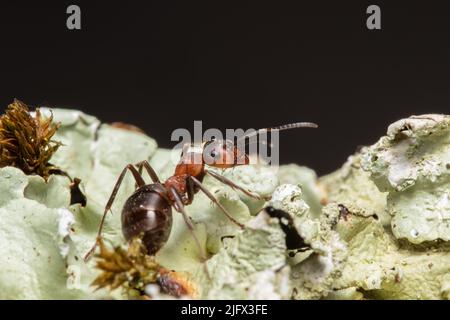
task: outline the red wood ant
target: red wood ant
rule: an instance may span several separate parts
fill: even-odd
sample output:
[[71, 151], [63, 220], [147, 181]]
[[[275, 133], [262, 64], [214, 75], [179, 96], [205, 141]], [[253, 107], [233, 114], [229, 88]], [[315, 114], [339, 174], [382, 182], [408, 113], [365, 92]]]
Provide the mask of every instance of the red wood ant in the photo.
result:
[[[172, 207], [183, 216], [185, 222], [192, 234], [198, 247], [201, 248], [200, 244], [193, 231], [194, 227], [185, 210], [185, 206], [191, 204], [196, 193], [200, 190], [226, 215], [228, 219], [243, 229], [244, 225], [233, 218], [211, 192], [206, 189], [202, 183], [203, 179], [206, 174], [233, 188], [241, 191], [252, 198], [261, 199], [260, 196], [236, 184], [229, 179], [213, 171], [208, 170], [205, 166], [205, 150], [208, 150], [214, 161], [208, 165], [219, 168], [228, 168], [243, 164], [249, 164], [249, 159], [247, 153], [240, 151], [230, 140], [212, 140], [202, 143], [199, 147], [193, 144], [185, 146], [180, 159], [175, 169], [175, 173], [165, 181], [161, 183], [156, 173], [147, 161], [142, 161], [135, 166], [129, 163], [121, 173], [114, 187], [111, 195], [105, 207], [99, 228], [96, 243], [85, 256], [85, 260], [89, 259], [101, 239], [102, 230], [106, 215], [111, 208], [117, 193], [127, 171], [131, 172], [135, 180], [137, 189], [126, 201], [123, 207], [121, 218], [123, 235], [128, 242], [135, 237], [141, 237], [148, 255], [153, 255], [165, 244], [169, 237], [172, 225]], [[277, 131], [304, 127], [317, 128], [316, 123], [303, 122], [262, 129], [238, 139], [246, 138], [264, 132]], [[147, 171], [153, 183], [147, 185], [142, 176], [143, 168]], [[200, 251], [204, 259], [206, 259], [206, 255]]]

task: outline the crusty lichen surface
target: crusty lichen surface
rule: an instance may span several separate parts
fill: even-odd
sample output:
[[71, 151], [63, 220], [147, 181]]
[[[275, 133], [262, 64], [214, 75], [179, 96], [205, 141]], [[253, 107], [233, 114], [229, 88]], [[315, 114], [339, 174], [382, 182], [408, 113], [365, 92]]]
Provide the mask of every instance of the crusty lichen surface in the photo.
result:
[[359, 213], [365, 216], [375, 216], [379, 217], [383, 225], [390, 225], [391, 219], [391, 215], [386, 211], [387, 201], [387, 193], [380, 191], [370, 177], [370, 173], [365, 171], [361, 165], [361, 151], [354, 155], [350, 156], [340, 169], [332, 173], [320, 178], [319, 182], [325, 193], [325, 202], [335, 202], [344, 205], [348, 210], [353, 211], [357, 209]]
[[419, 244], [427, 242], [450, 241], [450, 116], [438, 115], [424, 115], [422, 116], [415, 116], [398, 121], [389, 126], [386, 136], [382, 137], [376, 144], [366, 149], [362, 157], [362, 167], [370, 173], [372, 179], [380, 190], [388, 193], [387, 200], [387, 210], [392, 217], [391, 225], [395, 238], [404, 239], [413, 244]]
[[[86, 198], [86, 203], [76, 203], [71, 197], [71, 181], [62, 175], [50, 175], [47, 180], [38, 176], [28, 175], [16, 168], [6, 167], [0, 170], [0, 298], [7, 299], [163, 299], [175, 297], [161, 291], [158, 276], [171, 275], [163, 281], [181, 281], [189, 286], [182, 298], [207, 299], [450, 299], [449, 197], [450, 149], [449, 116], [429, 115], [404, 119], [390, 126], [386, 135], [373, 145], [363, 148], [334, 173], [318, 178], [312, 169], [295, 165], [273, 168], [262, 165], [216, 171], [269, 200], [254, 200], [206, 175], [204, 183], [235, 218], [246, 225], [244, 231], [237, 227], [202, 193], [196, 194], [194, 203], [186, 208], [194, 223], [195, 232], [209, 258], [204, 261], [180, 214], [173, 210], [173, 228], [168, 242], [148, 263], [148, 273], [143, 269], [142, 256], [131, 249], [122, 236], [120, 218], [122, 205], [135, 188], [134, 180], [128, 175], [106, 220], [103, 236], [105, 246], [126, 258], [141, 257], [124, 266], [110, 251], [103, 251], [105, 261], [119, 261], [120, 268], [107, 264], [106, 270], [118, 269], [117, 275], [103, 273], [105, 288], [97, 290], [92, 284], [106, 269], [97, 267], [100, 260], [94, 258], [86, 263], [82, 258], [94, 243], [99, 222], [105, 205], [120, 172], [126, 164], [148, 160], [163, 180], [173, 173], [178, 152], [159, 148], [154, 140], [138, 130], [130, 130], [129, 126], [104, 124], [94, 117], [75, 110], [53, 109], [54, 121], [62, 124], [53, 139], [63, 142], [50, 161], [73, 177], [81, 179], [79, 188]], [[303, 241], [300, 249], [287, 248], [285, 224], [292, 223], [290, 230]], [[284, 211], [285, 217], [271, 216], [267, 206]], [[51, 114], [48, 109], [40, 109], [44, 116]], [[112, 291], [108, 283], [114, 283]]]

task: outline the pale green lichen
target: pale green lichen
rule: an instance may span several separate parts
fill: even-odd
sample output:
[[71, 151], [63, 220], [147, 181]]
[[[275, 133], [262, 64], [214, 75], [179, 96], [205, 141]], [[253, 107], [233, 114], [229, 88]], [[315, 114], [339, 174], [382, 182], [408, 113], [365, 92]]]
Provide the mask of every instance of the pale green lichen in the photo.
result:
[[[263, 165], [250, 165], [246, 166], [240, 166], [221, 172], [217, 171], [234, 182], [239, 185], [246, 186], [247, 189], [257, 194], [264, 199], [269, 198], [279, 183], [278, 175], [275, 168], [271, 168]], [[239, 191], [238, 192], [239, 196], [249, 209], [251, 215], [254, 215], [260, 211], [266, 201], [262, 200], [256, 200]]]
[[273, 192], [272, 197], [268, 204], [276, 209], [282, 210], [289, 214], [293, 219], [293, 223], [299, 235], [302, 237], [306, 244], [311, 244], [311, 243], [318, 232], [320, 227], [319, 223], [311, 212], [310, 208], [304, 199], [302, 189], [298, 186], [290, 184], [282, 184]]
[[[155, 260], [163, 267], [187, 274], [197, 293], [195, 298], [221, 299], [450, 299], [450, 255], [448, 241], [450, 234], [448, 227], [450, 210], [448, 206], [450, 145], [448, 117], [430, 115], [403, 120], [391, 126], [386, 137], [352, 157], [337, 171], [319, 179], [311, 169], [295, 165], [281, 166], [278, 172], [264, 165], [239, 167], [215, 171], [270, 201], [252, 199], [209, 176], [205, 177], [204, 184], [234, 217], [247, 226], [243, 231], [235, 225], [203, 194], [197, 193], [193, 204], [186, 208], [194, 223], [194, 231], [209, 259], [202, 261], [200, 252], [180, 214], [173, 210], [174, 222], [168, 242], [156, 255]], [[70, 180], [65, 176], [51, 175], [47, 181], [37, 176], [26, 176], [18, 169], [6, 167], [0, 170], [0, 277], [0, 299], [51, 299], [134, 298], [120, 291], [94, 290], [91, 284], [99, 273], [94, 260], [84, 263], [83, 257], [95, 240], [98, 224], [117, 177], [126, 164], [148, 160], [163, 181], [173, 173], [180, 152], [157, 148], [155, 141], [142, 133], [100, 123], [97, 119], [77, 111], [53, 109], [54, 117], [62, 125], [54, 137], [63, 143], [51, 161], [73, 177], [81, 178], [80, 188], [87, 198], [87, 205], [71, 204]], [[121, 232], [120, 214], [123, 203], [136, 187], [130, 174], [126, 179], [106, 220], [103, 236], [107, 246], [127, 248]], [[294, 230], [303, 241], [302, 248], [287, 250], [286, 235], [281, 227], [287, 219], [269, 217], [266, 205], [283, 210], [292, 220]], [[171, 298], [154, 292], [157, 287], [149, 284], [145, 291], [154, 298]]]
[[388, 212], [393, 216], [391, 223], [393, 234], [400, 239], [405, 239], [414, 244], [441, 240], [450, 241], [450, 116], [436, 115], [424, 115], [422, 116], [415, 116], [395, 122], [388, 129], [387, 136], [382, 137], [376, 144], [366, 149], [362, 158], [362, 164], [364, 169], [371, 173], [371, 177], [381, 191], [388, 191], [387, 206]]
[[356, 211], [353, 209], [358, 208], [358, 213], [364, 216], [371, 216], [375, 215], [379, 217], [383, 225], [390, 225], [391, 217], [386, 208], [386, 203], [387, 193], [379, 191], [377, 187], [371, 179], [369, 174], [361, 168], [361, 154], [358, 153], [349, 157], [346, 163], [338, 170], [319, 179], [320, 186], [322, 187], [326, 195], [324, 200], [328, 203], [336, 203], [344, 205], [350, 211]]
[[41, 112], [46, 116], [53, 114], [54, 121], [60, 123], [60, 127], [55, 136], [62, 144], [58, 152], [53, 155], [51, 161], [63, 170], [70, 173], [73, 177], [77, 177], [85, 181], [91, 173], [91, 152], [92, 144], [95, 138], [98, 129], [100, 125], [100, 121], [94, 117], [75, 110], [53, 109], [41, 108]]
[[380, 221], [372, 217], [351, 214], [345, 219], [339, 219], [336, 229], [347, 245], [348, 249], [347, 263], [341, 272], [341, 277], [337, 278], [333, 285], [335, 290], [355, 288], [362, 292], [365, 298], [374, 299], [439, 299], [446, 298], [445, 286], [450, 270], [450, 253], [442, 248], [421, 250], [410, 248], [404, 248], [395, 238], [384, 229]]
[[323, 203], [325, 200], [326, 194], [319, 184], [317, 175], [314, 170], [307, 167], [301, 166], [294, 164], [280, 166], [278, 174], [279, 176], [280, 184], [286, 184], [297, 185], [301, 187], [303, 196], [302, 197], [310, 209], [310, 214], [314, 217], [319, 217], [321, 213]]
[[[8, 227], [15, 232], [29, 234], [34, 245], [29, 241], [22, 241], [23, 249], [18, 252], [28, 255], [27, 249], [43, 246], [54, 247], [47, 244], [48, 240], [43, 235], [55, 238], [59, 236], [57, 231], [70, 230], [69, 234], [64, 235], [57, 250], [51, 252], [55, 268], [61, 260], [63, 282], [56, 282], [62, 290], [46, 290], [38, 292], [20, 292], [22, 298], [63, 298], [67, 297], [78, 298], [91, 298], [105, 296], [108, 292], [95, 293], [90, 285], [98, 272], [94, 267], [94, 260], [85, 265], [83, 256], [95, 241], [95, 236], [103, 209], [120, 171], [129, 163], [136, 163], [144, 159], [149, 159], [156, 149], [155, 141], [143, 134], [100, 124], [97, 119], [77, 111], [54, 109], [53, 112], [56, 120], [62, 123], [55, 137], [63, 143], [59, 152], [54, 155], [52, 161], [74, 178], [82, 178], [81, 189], [87, 194], [87, 207], [81, 207], [78, 203], [70, 207], [70, 182], [66, 177], [51, 176], [48, 182], [42, 181], [37, 177], [26, 177], [27, 182], [23, 187], [22, 198], [18, 201], [20, 209], [29, 201], [56, 212], [53, 221], [42, 213], [42, 222], [24, 226], [10, 222], [3, 214], [1, 221], [7, 225], [0, 228], [1, 232], [8, 235]], [[124, 244], [120, 226], [120, 218], [121, 206], [126, 198], [134, 189], [134, 181], [128, 176], [117, 198], [117, 204], [111, 209], [117, 213], [109, 215], [105, 225], [104, 238], [114, 245]], [[32, 263], [25, 262], [22, 268], [16, 268], [15, 272], [28, 281], [16, 281], [15, 287], [21, 288], [29, 286], [33, 282], [45, 281], [51, 282], [52, 273], [58, 275], [52, 268], [42, 269], [43, 276], [33, 274]], [[25, 218], [38, 216], [38, 209], [29, 208], [21, 211]], [[5, 199], [8, 191], [13, 192], [15, 188], [2, 179], [0, 186], [5, 187]], [[12, 259], [27, 260], [11, 251], [4, 255]], [[6, 298], [15, 298], [14, 289], [4, 291]], [[46, 222], [51, 226], [56, 223], [56, 230], [46, 231]], [[17, 219], [21, 216], [8, 208], [8, 212]], [[33, 240], [33, 232], [38, 234]], [[2, 245], [9, 242], [1, 240]], [[36, 263], [36, 271], [40, 264]], [[31, 231], [23, 228], [30, 227]]]
[[255, 299], [259, 297], [288, 298], [290, 294], [287, 269], [283, 268], [286, 263], [285, 248], [285, 237], [279, 226], [278, 220], [270, 218], [265, 212], [261, 212], [258, 216], [250, 221], [245, 231], [238, 233], [235, 237], [223, 239], [223, 248], [206, 263], [205, 267], [207, 271], [203, 272], [198, 276], [202, 284], [201, 297], [207, 299]]
[[340, 275], [347, 258], [347, 248], [345, 243], [340, 239], [339, 235], [333, 228], [336, 217], [330, 214], [331, 212], [326, 206], [322, 215], [319, 221], [319, 230], [314, 237], [310, 240], [312, 252], [305, 260], [292, 267], [292, 271], [291, 276], [295, 290], [293, 294], [293, 299], [317, 299], [325, 297], [333, 288], [333, 284]]
[[350, 288], [340, 289], [336, 289], [328, 293], [328, 295], [324, 298], [327, 300], [360, 300], [364, 299], [364, 297], [362, 293], [355, 287], [348, 287]]
[[338, 234], [332, 228], [334, 218], [325, 213], [321, 215], [318, 220], [311, 214], [310, 209], [303, 198], [302, 189], [298, 186], [287, 184], [282, 184], [275, 190], [269, 203], [272, 207], [282, 210], [291, 216], [296, 230], [303, 240], [310, 247], [297, 253], [296, 250], [291, 251], [291, 256], [288, 261], [292, 269], [290, 277], [293, 289], [292, 298], [297, 299], [317, 299], [327, 295], [332, 288], [332, 284], [334, 280], [338, 275], [346, 258], [346, 249], [345, 245], [339, 238]]
[[[43, 178], [35, 176], [26, 176], [18, 169], [7, 167], [0, 170], [0, 188], [1, 192], [0, 207], [0, 253], [2, 257], [0, 265], [0, 277], [0, 299], [71, 299], [87, 297], [81, 288], [71, 288], [67, 286], [69, 276], [65, 258], [68, 252], [66, 237], [70, 237], [71, 231], [70, 226], [74, 215], [68, 210], [70, 198], [68, 191], [68, 180], [61, 179], [51, 176], [49, 182], [45, 183]], [[35, 197], [36, 194], [24, 191], [32, 185], [34, 189], [39, 183], [41, 190], [46, 196]]]

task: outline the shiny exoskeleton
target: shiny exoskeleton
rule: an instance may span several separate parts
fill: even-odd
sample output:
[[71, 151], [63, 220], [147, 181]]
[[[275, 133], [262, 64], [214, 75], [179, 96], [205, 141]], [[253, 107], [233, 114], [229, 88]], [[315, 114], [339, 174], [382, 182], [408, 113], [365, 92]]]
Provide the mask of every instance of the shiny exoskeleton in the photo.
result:
[[129, 241], [137, 236], [141, 236], [144, 245], [147, 250], [147, 254], [152, 255], [156, 253], [166, 242], [170, 234], [172, 223], [172, 207], [167, 198], [161, 196], [161, 191], [163, 187], [161, 184], [150, 184], [136, 190], [126, 201], [124, 205], [121, 218], [122, 222], [122, 231], [125, 239]]
[[[194, 227], [184, 208], [192, 202], [196, 193], [201, 190], [232, 222], [243, 229], [244, 225], [234, 219], [220, 203], [213, 194], [206, 189], [202, 183], [204, 176], [208, 174], [219, 181], [256, 199], [261, 199], [260, 196], [236, 184], [227, 178], [206, 168], [206, 164], [218, 168], [228, 168], [249, 163], [248, 155], [237, 147], [231, 141], [213, 140], [198, 145], [194, 144], [185, 145], [180, 159], [172, 176], [162, 183], [148, 161], [143, 161], [136, 165], [129, 164], [123, 169], [115, 185], [104, 211], [98, 232], [96, 243], [86, 255], [85, 259], [89, 258], [94, 251], [101, 237], [102, 230], [106, 215], [111, 208], [119, 188], [127, 172], [131, 172], [136, 183], [136, 190], [126, 201], [123, 207], [121, 219], [122, 223], [122, 231], [127, 242], [136, 237], [140, 237], [149, 255], [153, 255], [165, 244], [169, 237], [172, 225], [172, 207], [183, 216], [184, 220], [192, 234], [203, 258], [206, 259], [206, 254], [202, 252], [200, 244], [193, 231]], [[281, 130], [304, 127], [318, 127], [312, 123], [295, 123], [287, 125], [258, 130], [257, 132]], [[146, 184], [142, 176], [142, 169], [145, 169], [152, 180], [153, 184]]]

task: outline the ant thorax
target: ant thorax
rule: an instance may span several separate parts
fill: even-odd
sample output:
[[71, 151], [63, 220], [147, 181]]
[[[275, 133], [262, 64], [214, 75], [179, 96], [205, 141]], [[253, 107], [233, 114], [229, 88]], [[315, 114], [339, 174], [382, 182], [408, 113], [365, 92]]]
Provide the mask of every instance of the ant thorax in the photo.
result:
[[203, 151], [203, 144], [185, 144], [183, 147], [181, 156], [175, 170], [175, 175], [181, 175], [185, 174], [199, 178], [203, 176], [204, 172]]

